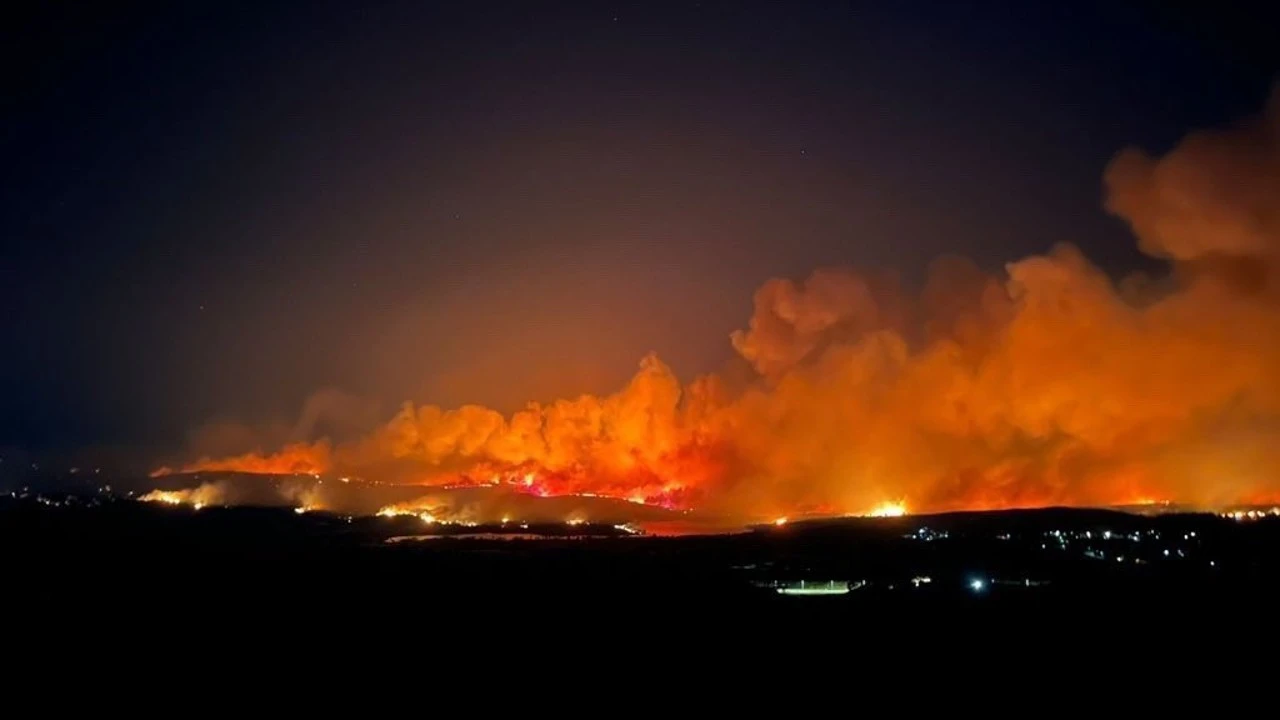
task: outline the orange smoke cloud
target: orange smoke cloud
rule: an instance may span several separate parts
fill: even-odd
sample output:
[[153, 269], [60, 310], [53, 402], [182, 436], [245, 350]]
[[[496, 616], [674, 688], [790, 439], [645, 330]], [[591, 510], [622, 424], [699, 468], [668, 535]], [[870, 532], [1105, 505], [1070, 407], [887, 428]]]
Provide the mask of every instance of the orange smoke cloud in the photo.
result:
[[1280, 250], [1280, 210], [1275, 199], [1280, 193], [1280, 90], [1273, 92], [1267, 111], [1228, 130], [1193, 132], [1165, 157], [1157, 159], [1133, 148], [1118, 155], [1107, 170], [1108, 208], [1130, 221], [1143, 250], [1153, 255], [1186, 261], [1213, 255], [1274, 258]]
[[758, 375], [744, 386], [711, 374], [684, 386], [656, 356], [646, 357], [632, 381], [617, 393], [532, 405], [509, 416], [476, 405], [452, 409], [407, 405], [385, 425], [356, 441], [289, 444], [279, 451], [201, 460], [182, 469], [357, 474], [419, 484], [510, 484], [541, 494], [595, 493], [674, 507], [696, 507], [736, 515], [771, 518], [800, 512], [865, 513], [900, 502], [915, 511], [1062, 504], [1092, 505], [1161, 500], [1210, 504], [1280, 497], [1280, 203], [1280, 106], [1278, 99], [1267, 114], [1229, 131], [1193, 134], [1162, 159], [1127, 149], [1106, 170], [1107, 208], [1131, 224], [1143, 250], [1170, 263], [1169, 278], [1154, 283], [1132, 278], [1116, 284], [1071, 245], [1012, 263], [996, 276], [960, 258], [936, 260], [920, 293], [907, 294], [894, 282], [848, 270], [819, 270], [803, 281], [771, 280], [758, 290], [748, 327], [731, 335], [732, 346]]

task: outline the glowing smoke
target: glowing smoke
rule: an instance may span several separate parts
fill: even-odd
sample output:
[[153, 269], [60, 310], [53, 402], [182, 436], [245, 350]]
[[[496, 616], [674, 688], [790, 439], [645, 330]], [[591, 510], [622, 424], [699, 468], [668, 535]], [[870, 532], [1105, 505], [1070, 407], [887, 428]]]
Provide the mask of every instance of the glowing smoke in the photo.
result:
[[482, 407], [405, 406], [386, 424], [356, 441], [289, 444], [277, 452], [202, 459], [182, 469], [357, 474], [401, 483], [515, 486], [537, 494], [595, 493], [674, 507], [699, 507], [737, 515], [771, 518], [799, 511], [858, 515], [904, 504], [914, 511], [1055, 504], [1118, 504], [1150, 499], [1213, 504], [1280, 496], [1280, 161], [1280, 94], [1267, 114], [1231, 130], [1193, 134], [1161, 159], [1126, 149], [1106, 171], [1107, 208], [1131, 224], [1143, 251], [1170, 262], [1168, 278], [1114, 282], [1070, 245], [1012, 263], [1000, 275], [988, 275], [961, 258], [936, 261], [920, 294], [906, 294], [893, 283], [852, 270], [822, 270], [801, 281], [773, 279], [758, 290], [747, 328], [732, 334], [732, 346], [758, 373], [745, 387], [711, 375], [683, 385], [657, 357], [646, 357], [629, 385], [614, 394], [531, 405], [509, 417]]

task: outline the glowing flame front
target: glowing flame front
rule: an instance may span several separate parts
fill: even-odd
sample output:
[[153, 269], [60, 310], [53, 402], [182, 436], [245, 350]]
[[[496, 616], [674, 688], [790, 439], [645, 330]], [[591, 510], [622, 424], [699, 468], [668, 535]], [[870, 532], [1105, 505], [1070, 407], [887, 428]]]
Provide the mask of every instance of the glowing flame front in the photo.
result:
[[896, 502], [887, 501], [878, 505], [865, 515], [869, 517], [899, 517], [909, 514], [905, 503], [900, 501]]
[[144, 502], [157, 502], [165, 504], [176, 505], [183, 504], [186, 500], [182, 493], [174, 491], [166, 491], [156, 490], [142, 496], [140, 500]]

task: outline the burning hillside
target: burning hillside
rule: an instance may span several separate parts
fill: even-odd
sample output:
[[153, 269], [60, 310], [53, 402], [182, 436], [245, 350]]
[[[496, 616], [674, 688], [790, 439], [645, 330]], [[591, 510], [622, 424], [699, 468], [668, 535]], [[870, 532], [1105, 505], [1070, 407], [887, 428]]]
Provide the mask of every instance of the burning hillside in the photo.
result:
[[636, 522], [653, 522], [707, 519], [659, 507], [591, 494], [544, 496], [529, 491], [522, 485], [444, 486], [428, 487], [367, 482], [359, 479], [324, 477], [301, 474], [289, 475], [242, 474], [214, 472], [195, 475], [171, 475], [156, 481], [162, 486], [137, 496], [140, 501], [192, 507], [198, 510], [208, 507], [245, 506], [291, 508], [300, 514], [315, 511], [364, 516], [414, 516], [430, 524], [454, 525], [591, 524], [615, 525]]
[[601, 495], [664, 508], [696, 508], [734, 517], [771, 518], [808, 512], [855, 514], [1051, 505], [1117, 505], [1155, 500], [1213, 505], [1280, 498], [1280, 203], [1280, 99], [1278, 95], [1267, 113], [1226, 131], [1193, 133], [1161, 159], [1128, 149], [1105, 171], [1106, 207], [1132, 227], [1142, 251], [1168, 262], [1167, 274], [1110, 279], [1071, 245], [1009, 263], [1001, 274], [988, 274], [962, 258], [938, 259], [919, 292], [906, 292], [891, 278], [844, 269], [818, 270], [802, 281], [770, 280], [757, 291], [747, 327], [732, 334], [732, 345], [753, 376], [707, 375], [684, 385], [657, 356], [645, 357], [633, 379], [617, 393], [534, 404], [509, 416], [478, 406], [406, 405], [386, 423], [355, 442], [323, 441], [188, 463], [180, 471], [349, 474], [405, 485], [495, 487], [538, 496]]

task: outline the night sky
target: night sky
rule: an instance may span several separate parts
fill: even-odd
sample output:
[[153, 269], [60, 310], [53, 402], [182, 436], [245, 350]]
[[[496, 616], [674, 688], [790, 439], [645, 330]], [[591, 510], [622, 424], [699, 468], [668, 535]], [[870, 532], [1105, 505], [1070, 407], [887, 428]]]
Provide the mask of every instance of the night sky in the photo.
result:
[[1223, 3], [1168, 11], [1163, 3], [1104, 2], [978, 4], [910, 2], [887, 3], [266, 3], [44, 3], [6, 18], [0, 176], [0, 445], [44, 451], [90, 446], [181, 448], [192, 428], [219, 417], [254, 423], [294, 417], [313, 392], [333, 387], [369, 403], [374, 420], [404, 400], [487, 404], [507, 412], [530, 400], [615, 389], [654, 350], [684, 378], [717, 368], [733, 353], [727, 337], [749, 317], [752, 290], [764, 280], [830, 265], [896, 268], [910, 284], [937, 254], [958, 252], [990, 268], [1069, 240], [1116, 276], [1151, 263], [1137, 252], [1125, 226], [1101, 208], [1101, 174], [1108, 160], [1127, 144], [1162, 152], [1190, 129], [1218, 125], [1260, 109], [1277, 70], [1270, 19], [1234, 14]]

